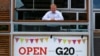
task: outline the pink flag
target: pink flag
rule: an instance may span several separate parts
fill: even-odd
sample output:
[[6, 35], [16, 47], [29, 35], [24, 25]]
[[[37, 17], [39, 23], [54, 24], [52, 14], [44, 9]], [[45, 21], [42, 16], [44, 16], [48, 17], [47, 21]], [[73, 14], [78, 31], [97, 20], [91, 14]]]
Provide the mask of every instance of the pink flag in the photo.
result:
[[72, 40], [75, 45], [76, 41], [77, 40]]
[[78, 43], [79, 45], [81, 41], [81, 40], [80, 38], [78, 41], [77, 39]]
[[30, 39], [25, 39], [26, 43], [28, 43], [28, 40]]
[[16, 40], [17, 43], [19, 39], [19, 38], [15, 38]]
[[69, 45], [71, 42], [71, 40], [68, 40]]
[[30, 42], [33, 43], [33, 40], [35, 39], [30, 39]]
[[36, 43], [38, 43], [38, 40], [40, 39], [35, 39]]
[[59, 44], [62, 40], [63, 39], [58, 39]]

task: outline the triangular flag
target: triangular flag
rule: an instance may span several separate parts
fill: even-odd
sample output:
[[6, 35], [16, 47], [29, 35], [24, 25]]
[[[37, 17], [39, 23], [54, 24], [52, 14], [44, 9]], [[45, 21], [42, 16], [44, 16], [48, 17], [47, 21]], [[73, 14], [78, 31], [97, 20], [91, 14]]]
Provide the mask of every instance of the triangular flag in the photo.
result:
[[63, 43], [65, 44], [66, 43], [66, 39], [63, 39]]
[[79, 45], [81, 41], [81, 40], [82, 39], [78, 39], [77, 41]]
[[30, 42], [33, 43], [33, 40], [35, 39], [30, 39]]
[[62, 40], [63, 39], [58, 39], [59, 44]]
[[20, 38], [21, 44], [24, 40], [24, 38]]
[[40, 38], [40, 41], [43, 42], [43, 38]]
[[17, 43], [19, 39], [19, 38], [15, 38], [16, 40]]
[[71, 40], [68, 40], [69, 45], [71, 42]]
[[49, 37], [45, 38], [46, 42], [48, 42], [48, 38]]
[[85, 43], [86, 39], [82, 39], [83, 43]]
[[36, 43], [38, 43], [38, 40], [40, 39], [35, 39]]
[[52, 38], [54, 39], [54, 43], [57, 39], [57, 38]]
[[30, 39], [25, 39], [26, 43], [28, 43], [28, 40]]
[[76, 41], [77, 40], [72, 40], [75, 45]]

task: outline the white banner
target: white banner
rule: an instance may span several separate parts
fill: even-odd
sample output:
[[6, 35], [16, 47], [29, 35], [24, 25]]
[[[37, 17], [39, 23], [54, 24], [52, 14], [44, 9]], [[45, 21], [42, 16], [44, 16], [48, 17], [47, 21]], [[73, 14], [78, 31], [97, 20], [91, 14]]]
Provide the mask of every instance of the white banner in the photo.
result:
[[87, 46], [87, 38], [85, 35], [82, 39], [81, 36], [52, 36], [52, 38], [49, 36], [14, 36], [14, 50], [13, 48], [14, 52], [14, 55], [12, 56], [87, 56], [87, 49], [88, 51]]

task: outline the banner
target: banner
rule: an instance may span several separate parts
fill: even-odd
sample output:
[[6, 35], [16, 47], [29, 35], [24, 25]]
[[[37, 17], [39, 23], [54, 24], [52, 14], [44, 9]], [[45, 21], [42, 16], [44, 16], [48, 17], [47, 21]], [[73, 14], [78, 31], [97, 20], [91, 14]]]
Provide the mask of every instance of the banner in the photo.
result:
[[52, 38], [49, 36], [14, 36], [14, 50], [13, 48], [14, 52], [14, 55], [12, 56], [87, 56], [87, 49], [88, 51], [87, 46], [87, 36], [82, 36], [84, 37], [78, 36], [52, 36]]

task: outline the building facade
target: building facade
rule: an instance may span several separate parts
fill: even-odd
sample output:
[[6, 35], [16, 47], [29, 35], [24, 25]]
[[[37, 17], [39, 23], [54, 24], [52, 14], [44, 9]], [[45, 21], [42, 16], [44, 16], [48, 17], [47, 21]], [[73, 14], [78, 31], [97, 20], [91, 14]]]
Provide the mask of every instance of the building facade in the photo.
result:
[[[0, 55], [7, 56], [13, 56], [13, 39], [16, 34], [17, 36], [24, 35], [56, 35], [71, 35], [85, 36], [89, 36], [88, 45], [89, 43], [88, 49], [89, 51], [87, 56], [92, 56], [90, 55], [99, 56], [100, 54], [98, 53], [99, 51], [99, 43], [98, 43], [100, 39], [99, 37], [100, 31], [99, 32], [100, 26], [99, 21], [100, 9], [99, 0], [67, 0], [35, 0], [5, 0], [0, 0], [0, 37], [1, 35], [0, 44], [1, 44], [0, 47], [2, 50], [0, 51]], [[64, 21], [42, 21], [41, 19], [44, 14], [49, 10], [50, 4], [51, 4], [54, 3], [57, 5], [57, 9], [62, 12], [62, 13], [64, 17]], [[58, 27], [56, 28], [51, 28], [54, 30], [50, 30], [46, 29], [47, 24], [48, 25], [53, 25]], [[3, 47], [5, 48], [2, 48]]]

